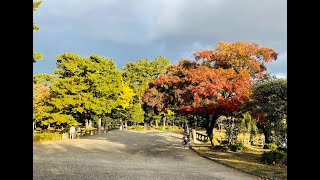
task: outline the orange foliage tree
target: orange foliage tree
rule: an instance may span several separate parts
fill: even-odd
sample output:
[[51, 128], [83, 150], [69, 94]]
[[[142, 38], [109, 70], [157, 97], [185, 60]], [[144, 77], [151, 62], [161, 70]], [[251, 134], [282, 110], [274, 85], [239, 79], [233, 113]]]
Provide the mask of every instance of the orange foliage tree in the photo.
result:
[[217, 118], [222, 115], [231, 115], [239, 110], [249, 97], [251, 93], [250, 87], [254, 80], [262, 78], [265, 74], [266, 67], [264, 63], [270, 62], [277, 59], [278, 54], [273, 49], [265, 47], [260, 47], [255, 43], [238, 42], [230, 43], [219, 42], [217, 47], [213, 50], [205, 50], [194, 53], [195, 61], [181, 59], [177, 65], [173, 65], [169, 68], [167, 73], [158, 77], [149, 87], [144, 94], [143, 100], [146, 105], [153, 107], [158, 111], [165, 111], [167, 108], [174, 109], [179, 113], [195, 114], [202, 116], [206, 119], [205, 127], [212, 145], [212, 131], [215, 125]]

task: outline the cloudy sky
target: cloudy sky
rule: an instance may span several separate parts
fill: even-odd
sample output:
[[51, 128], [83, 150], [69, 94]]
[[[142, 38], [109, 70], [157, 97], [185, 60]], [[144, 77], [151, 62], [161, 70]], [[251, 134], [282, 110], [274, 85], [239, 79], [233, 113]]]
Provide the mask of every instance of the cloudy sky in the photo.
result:
[[213, 49], [218, 41], [232, 42], [239, 41], [257, 42], [261, 45], [273, 48], [280, 54], [278, 60], [268, 64], [268, 71], [277, 76], [287, 76], [287, 0], [266, 0], [262, 1], [252, 0], [201, 0], [197, 1], [189, 0], [94, 0], [87, 1], [73, 0], [43, 0], [41, 6], [34, 14], [34, 20], [41, 30], [33, 32], [34, 50], [40, 52], [45, 55], [45, 59], [34, 63], [34, 73], [53, 73], [56, 61], [55, 57], [65, 52], [75, 53], [85, 57], [94, 54], [111, 58], [115, 60], [119, 69], [124, 66], [126, 62], [141, 59], [153, 59], [157, 56], [163, 56], [169, 58], [172, 64], [183, 58], [192, 59], [194, 50]]

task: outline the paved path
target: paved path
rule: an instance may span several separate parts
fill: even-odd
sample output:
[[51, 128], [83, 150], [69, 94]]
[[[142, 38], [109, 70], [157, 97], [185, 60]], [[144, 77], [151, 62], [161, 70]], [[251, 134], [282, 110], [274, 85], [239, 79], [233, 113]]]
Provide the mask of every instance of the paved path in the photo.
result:
[[150, 180], [163, 179], [167, 180], [176, 179], [194, 179], [198, 180], [215, 179], [258, 179], [255, 177], [224, 166], [201, 157], [191, 150], [181, 146], [181, 141], [182, 135], [177, 133], [163, 132], [153, 132], [123, 131], [115, 130], [104, 134], [88, 137], [84, 139], [62, 140], [47, 142], [34, 143], [33, 148], [33, 179], [45, 180], [54, 179], [87, 179], [99, 179], [103, 180], [112, 179], [146, 179]]

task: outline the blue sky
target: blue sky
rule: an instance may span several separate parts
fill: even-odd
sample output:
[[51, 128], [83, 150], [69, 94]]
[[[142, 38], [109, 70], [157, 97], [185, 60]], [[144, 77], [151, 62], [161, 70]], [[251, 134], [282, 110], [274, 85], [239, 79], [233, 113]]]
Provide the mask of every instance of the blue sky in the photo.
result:
[[55, 56], [67, 52], [74, 53], [86, 57], [92, 54], [112, 58], [116, 62], [119, 69], [124, 66], [126, 62], [141, 59], [153, 59], [158, 56], [168, 57], [172, 63], [177, 63], [179, 59], [184, 58], [193, 59], [193, 52], [205, 49], [213, 49], [218, 41], [232, 42], [239, 41], [257, 42], [262, 46], [274, 48], [279, 54], [278, 60], [268, 64], [268, 71], [275, 75], [285, 77], [287, 76], [287, 4], [286, 0], [270, 0], [266, 1], [248, 0], [203, 0], [199, 1], [183, 0], [94, 0], [87, 1], [71, 0], [59, 1], [55, 0], [44, 0], [40, 7], [34, 14], [34, 21], [41, 29], [33, 33], [34, 50], [45, 55], [45, 59], [35, 62], [33, 73], [53, 73], [56, 61]]

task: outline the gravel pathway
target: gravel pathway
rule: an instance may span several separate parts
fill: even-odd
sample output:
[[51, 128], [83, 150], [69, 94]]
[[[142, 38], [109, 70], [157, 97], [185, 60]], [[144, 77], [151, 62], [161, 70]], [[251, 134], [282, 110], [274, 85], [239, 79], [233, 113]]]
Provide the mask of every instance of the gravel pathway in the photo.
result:
[[100, 180], [113, 179], [131, 179], [129, 180], [142, 179], [154, 180], [161, 179], [169, 180], [178, 179], [194, 179], [198, 180], [215, 179], [224, 179], [228, 180], [237, 179], [258, 179], [257, 177], [235, 170], [199, 156], [191, 150], [182, 147], [181, 142], [182, 135], [177, 133], [167, 132], [125, 131], [115, 130], [107, 133], [80, 139], [69, 140], [62, 140], [47, 142], [33, 143], [33, 179], [37, 180], [62, 179], [91, 179]]

